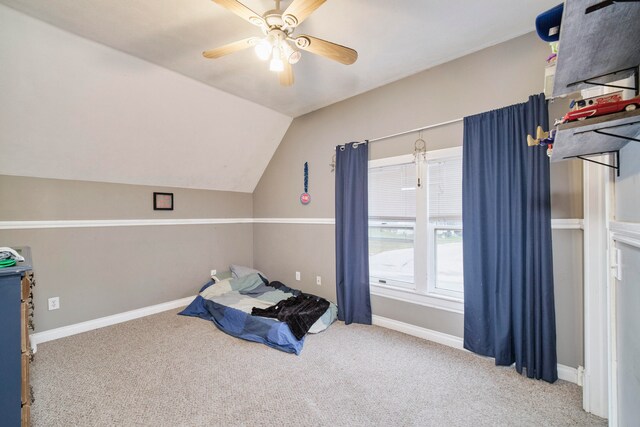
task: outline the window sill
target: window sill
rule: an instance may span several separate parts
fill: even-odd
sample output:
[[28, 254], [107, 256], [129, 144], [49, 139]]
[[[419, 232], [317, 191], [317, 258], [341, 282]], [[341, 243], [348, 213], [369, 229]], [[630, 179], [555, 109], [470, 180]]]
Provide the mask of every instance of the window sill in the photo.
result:
[[380, 285], [376, 283], [370, 283], [371, 294], [377, 296], [420, 305], [428, 307], [456, 313], [463, 314], [464, 310], [464, 305], [463, 300], [446, 296], [434, 294], [425, 294], [419, 293], [414, 290]]

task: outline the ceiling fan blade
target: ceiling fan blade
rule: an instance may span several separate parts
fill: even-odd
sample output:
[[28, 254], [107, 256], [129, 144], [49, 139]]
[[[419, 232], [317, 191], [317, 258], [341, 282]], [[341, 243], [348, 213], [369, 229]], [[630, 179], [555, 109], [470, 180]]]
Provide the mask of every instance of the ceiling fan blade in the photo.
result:
[[230, 43], [212, 50], [204, 51], [203, 56], [210, 59], [214, 59], [251, 47], [255, 45], [259, 39], [255, 37], [251, 37], [231, 43]]
[[301, 23], [312, 13], [323, 4], [327, 0], [294, 0], [284, 12], [283, 11], [282, 17], [287, 26], [291, 27], [295, 27]]
[[308, 35], [303, 35], [296, 37], [295, 42], [297, 47], [315, 54], [323, 56], [341, 63], [347, 65], [353, 64], [357, 60], [358, 56], [357, 52], [353, 49]]
[[254, 25], [259, 26], [266, 26], [265, 22], [261, 16], [243, 4], [236, 0], [211, 0], [232, 12]]
[[281, 85], [284, 86], [292, 86], [294, 82], [293, 70], [291, 64], [287, 61], [284, 62], [284, 67], [283, 71], [278, 73], [279, 75], [279, 80]]

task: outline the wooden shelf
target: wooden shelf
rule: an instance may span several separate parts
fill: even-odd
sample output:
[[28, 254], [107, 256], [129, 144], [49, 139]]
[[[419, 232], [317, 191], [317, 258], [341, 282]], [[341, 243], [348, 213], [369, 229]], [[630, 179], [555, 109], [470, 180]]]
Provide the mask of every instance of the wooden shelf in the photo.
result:
[[592, 118], [560, 125], [555, 137], [551, 161], [560, 161], [570, 158], [618, 151], [629, 142], [631, 138], [640, 140], [640, 110], [633, 110]]
[[557, 67], [555, 75], [553, 97], [561, 96], [595, 86], [586, 80], [596, 84], [604, 84], [629, 77], [636, 71], [640, 62], [640, 3], [636, 2], [616, 3], [585, 15], [586, 8], [592, 3], [581, 0], [566, 0], [561, 26]]

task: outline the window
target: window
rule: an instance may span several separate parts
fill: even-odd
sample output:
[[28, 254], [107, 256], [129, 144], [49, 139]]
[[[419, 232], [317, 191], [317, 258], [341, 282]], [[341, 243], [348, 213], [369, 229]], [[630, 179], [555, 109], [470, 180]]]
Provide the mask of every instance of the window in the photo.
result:
[[369, 256], [372, 293], [456, 311], [462, 311], [461, 303], [463, 296], [462, 251], [462, 159], [461, 147], [428, 152], [426, 157], [416, 161], [413, 155], [395, 157], [369, 161]]
[[414, 251], [416, 235], [416, 168], [414, 163], [389, 163], [391, 164], [369, 167], [369, 240], [370, 272], [371, 280], [383, 284], [394, 285], [400, 287], [414, 289]]
[[438, 150], [427, 155], [428, 217], [428, 247], [432, 253], [427, 255], [431, 265], [428, 276], [428, 288], [430, 292], [461, 299], [463, 295], [462, 200], [462, 159], [460, 149], [453, 150]]

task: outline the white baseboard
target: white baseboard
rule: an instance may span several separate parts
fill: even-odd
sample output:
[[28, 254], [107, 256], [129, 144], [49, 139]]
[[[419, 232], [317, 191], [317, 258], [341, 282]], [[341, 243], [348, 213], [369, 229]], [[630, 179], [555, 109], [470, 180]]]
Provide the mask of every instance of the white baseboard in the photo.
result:
[[580, 374], [581, 370], [571, 367], [564, 365], [558, 364], [557, 368], [558, 370], [558, 378], [566, 381], [574, 383], [582, 387], [582, 379]]
[[376, 315], [372, 315], [373, 324], [379, 326], [397, 331], [420, 338], [424, 339], [458, 349], [463, 349], [463, 342], [462, 338], [455, 336], [432, 330]]
[[50, 341], [69, 336], [105, 327], [154, 314], [188, 305], [196, 296], [192, 296], [184, 298], [121, 313], [66, 326], [36, 333], [30, 335], [30, 341], [34, 354], [37, 350], [37, 344]]
[[[420, 338], [458, 349], [466, 351], [463, 346], [463, 339], [459, 337], [432, 330], [395, 320], [376, 315], [372, 315], [372, 320], [374, 325], [390, 329]], [[570, 382], [580, 385], [582, 384], [578, 369], [560, 364], [558, 364], [558, 378]]]

